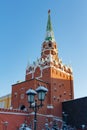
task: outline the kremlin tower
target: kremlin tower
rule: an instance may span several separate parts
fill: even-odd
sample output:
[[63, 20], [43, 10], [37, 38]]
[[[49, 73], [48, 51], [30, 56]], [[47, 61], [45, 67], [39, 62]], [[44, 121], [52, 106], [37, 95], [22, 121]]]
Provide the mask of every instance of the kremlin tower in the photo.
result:
[[50, 13], [50, 9], [48, 12], [48, 18], [46, 30], [46, 36], [42, 44], [41, 50], [41, 54], [40, 58], [35, 61], [32, 65], [28, 65], [26, 69], [25, 81], [16, 83], [12, 85], [12, 107], [15, 109], [20, 109], [22, 110], [26, 108], [30, 113], [31, 111], [28, 107], [29, 105], [27, 101], [27, 97], [26, 92], [29, 88], [35, 89], [40, 85], [44, 86], [49, 89], [45, 99], [43, 108], [38, 111], [38, 113], [57, 116], [61, 117], [62, 115], [62, 102], [65, 101], [70, 100], [74, 98], [73, 85], [73, 78], [72, 69], [69, 67], [63, 64], [61, 60], [58, 56], [58, 52], [57, 43], [56, 43], [53, 30], [52, 25]]

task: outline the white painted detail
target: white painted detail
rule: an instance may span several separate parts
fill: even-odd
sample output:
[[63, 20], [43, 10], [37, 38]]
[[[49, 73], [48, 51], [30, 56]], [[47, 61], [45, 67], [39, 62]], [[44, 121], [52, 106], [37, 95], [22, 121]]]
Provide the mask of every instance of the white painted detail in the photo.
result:
[[1, 114], [9, 114], [14, 115], [12, 114], [17, 115], [24, 116], [25, 115], [29, 115], [29, 114], [17, 112], [10, 112], [0, 111]]
[[[38, 79], [42, 77], [42, 71], [47, 68], [52, 67], [56, 70], [57, 70], [64, 73], [68, 75], [72, 75], [72, 68], [63, 64], [61, 59], [58, 60], [60, 61], [56, 61], [53, 56], [54, 55], [50, 54], [45, 57], [47, 58], [40, 58], [36, 60], [38, 61], [34, 62], [33, 61], [33, 65], [28, 66], [26, 71], [26, 75], [31, 74], [32, 74], [32, 78], [34, 78], [35, 69], [38, 67], [40, 67], [41, 74], [39, 77], [35, 77], [38, 78]], [[55, 66], [56, 65], [60, 65], [60, 68]], [[67, 71], [70, 70], [71, 74]], [[49, 63], [53, 63], [54, 64], [49, 64]]]
[[47, 105], [48, 110], [49, 109], [53, 109], [54, 108], [53, 105]]

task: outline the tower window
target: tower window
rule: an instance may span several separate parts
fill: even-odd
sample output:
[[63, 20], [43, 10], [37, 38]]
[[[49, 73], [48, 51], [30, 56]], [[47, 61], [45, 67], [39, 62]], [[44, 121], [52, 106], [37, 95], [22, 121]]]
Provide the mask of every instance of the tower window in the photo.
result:
[[53, 99], [56, 100], [56, 97], [54, 95]]
[[53, 44], [49, 43], [49, 47], [52, 47], [52, 45]]
[[61, 84], [59, 84], [59, 87], [61, 87]]
[[59, 97], [57, 97], [57, 101], [59, 102]]
[[55, 87], [54, 89], [55, 93], [57, 90]]
[[17, 97], [17, 92], [16, 93], [15, 91], [14, 96]]
[[66, 91], [64, 91], [64, 95], [66, 95]]
[[56, 83], [53, 84], [56, 85]]
[[71, 96], [71, 93], [68, 95]]
[[20, 108], [20, 110], [24, 110], [25, 109], [25, 105], [21, 105]]
[[24, 99], [24, 94], [21, 94], [20, 97], [22, 99]]
[[59, 95], [60, 99], [62, 96], [63, 95]]

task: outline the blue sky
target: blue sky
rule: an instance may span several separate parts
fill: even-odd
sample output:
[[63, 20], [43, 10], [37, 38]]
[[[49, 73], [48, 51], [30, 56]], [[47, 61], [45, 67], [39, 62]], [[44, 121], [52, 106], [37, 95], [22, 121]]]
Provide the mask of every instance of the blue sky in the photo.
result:
[[51, 17], [54, 33], [58, 48], [59, 53], [59, 57], [62, 58], [63, 63], [72, 66], [73, 70], [74, 80], [74, 88], [75, 98], [87, 96], [87, 88], [86, 90], [87, 84], [87, 58], [86, 60], [87, 52], [87, 0], [42, 0], [44, 1], [38, 0], [2, 0], [4, 1], [0, 1], [0, 96], [2, 96], [6, 94], [11, 93], [11, 85], [16, 83], [19, 80], [25, 80], [25, 74], [27, 63], [29, 62], [32, 64], [36, 59], [40, 57], [41, 49], [41, 45], [43, 42], [45, 38], [46, 31], [46, 27], [48, 15], [47, 13], [50, 8], [51, 11]]

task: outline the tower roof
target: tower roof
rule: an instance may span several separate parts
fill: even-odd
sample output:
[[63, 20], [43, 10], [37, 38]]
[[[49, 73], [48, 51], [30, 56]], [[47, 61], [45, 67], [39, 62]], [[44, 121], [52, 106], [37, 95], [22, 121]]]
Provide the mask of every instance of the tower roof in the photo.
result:
[[50, 14], [50, 10], [48, 10], [48, 18], [46, 30], [46, 34], [45, 41], [55, 41], [54, 34], [52, 27], [52, 24]]

